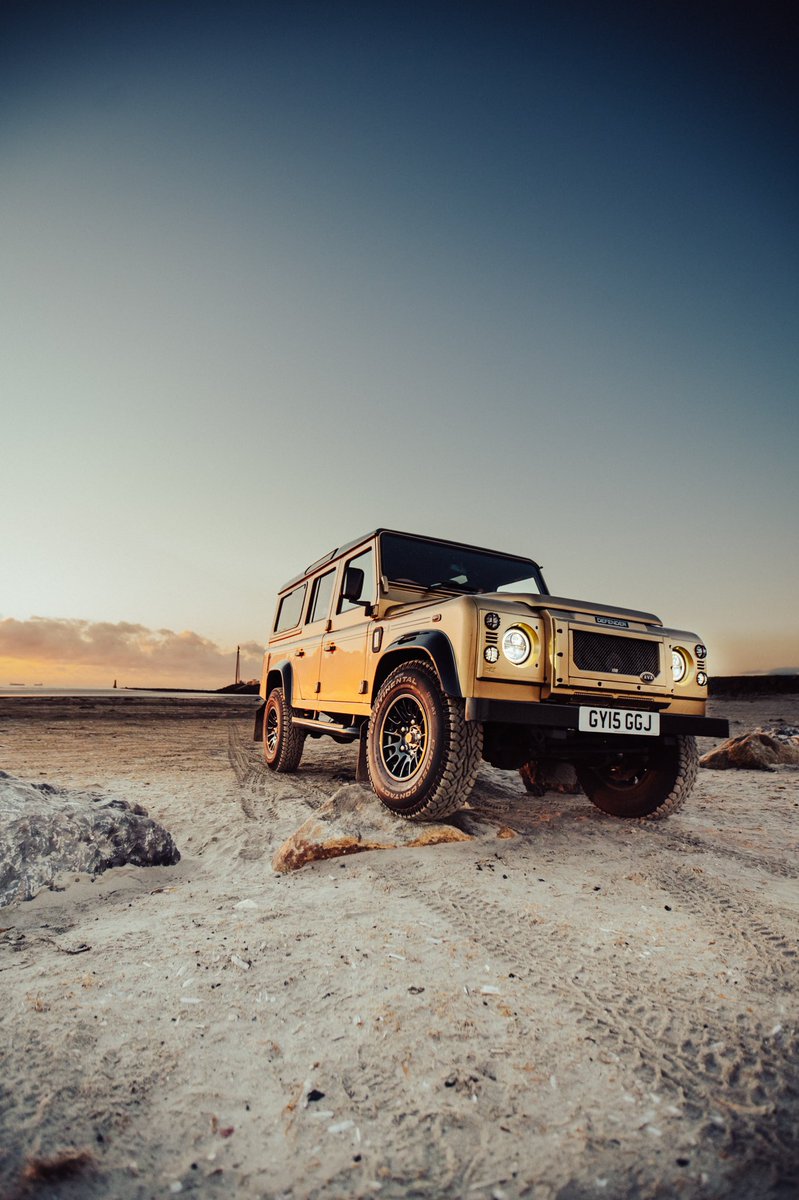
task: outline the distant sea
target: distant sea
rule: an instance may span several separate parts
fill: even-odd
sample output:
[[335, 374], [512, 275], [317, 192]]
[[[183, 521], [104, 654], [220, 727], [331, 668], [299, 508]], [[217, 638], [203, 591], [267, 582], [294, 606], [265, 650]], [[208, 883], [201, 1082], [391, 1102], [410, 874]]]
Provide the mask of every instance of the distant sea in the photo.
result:
[[128, 688], [89, 689], [81, 688], [36, 686], [27, 685], [23, 686], [0, 686], [0, 697], [25, 696], [72, 697], [105, 697], [114, 698], [135, 697], [176, 697], [189, 695], [212, 696], [218, 697], [220, 694], [211, 689], [207, 691], [191, 689], [176, 689], [172, 690]]

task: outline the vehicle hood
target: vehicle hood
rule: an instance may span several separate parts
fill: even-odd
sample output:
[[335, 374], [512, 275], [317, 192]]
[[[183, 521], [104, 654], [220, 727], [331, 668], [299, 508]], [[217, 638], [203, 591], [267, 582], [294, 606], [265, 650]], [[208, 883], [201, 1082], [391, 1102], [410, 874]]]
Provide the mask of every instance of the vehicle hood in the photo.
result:
[[654, 614], [639, 610], [625, 608], [589, 601], [546, 595], [504, 592], [491, 594], [480, 594], [480, 600], [495, 599], [498, 605], [510, 601], [523, 604], [538, 612], [544, 609], [566, 614], [582, 614], [615, 617], [649, 625], [662, 626], [662, 620]]

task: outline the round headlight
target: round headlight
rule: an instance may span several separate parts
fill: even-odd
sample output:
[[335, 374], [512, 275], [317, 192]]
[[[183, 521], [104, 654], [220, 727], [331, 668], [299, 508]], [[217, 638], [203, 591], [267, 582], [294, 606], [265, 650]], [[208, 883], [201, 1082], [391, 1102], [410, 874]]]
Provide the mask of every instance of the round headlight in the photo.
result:
[[672, 664], [673, 676], [675, 683], [681, 682], [684, 678], [688, 669], [688, 664], [686, 656], [681, 650], [673, 649], [672, 654]]
[[516, 665], [521, 665], [530, 657], [532, 647], [529, 636], [522, 628], [515, 626], [507, 630], [502, 640], [502, 649], [505, 656], [510, 662]]

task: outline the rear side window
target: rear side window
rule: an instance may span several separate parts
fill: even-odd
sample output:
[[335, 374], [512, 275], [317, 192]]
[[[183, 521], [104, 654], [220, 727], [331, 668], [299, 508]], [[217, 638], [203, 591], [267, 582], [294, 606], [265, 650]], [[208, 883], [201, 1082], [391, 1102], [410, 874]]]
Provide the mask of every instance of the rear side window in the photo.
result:
[[281, 599], [276, 616], [274, 631], [278, 633], [294, 628], [299, 625], [304, 603], [307, 588], [307, 584], [303, 583]]
[[321, 576], [315, 581], [308, 622], [310, 623], [327, 618], [329, 614], [335, 576], [335, 569]]

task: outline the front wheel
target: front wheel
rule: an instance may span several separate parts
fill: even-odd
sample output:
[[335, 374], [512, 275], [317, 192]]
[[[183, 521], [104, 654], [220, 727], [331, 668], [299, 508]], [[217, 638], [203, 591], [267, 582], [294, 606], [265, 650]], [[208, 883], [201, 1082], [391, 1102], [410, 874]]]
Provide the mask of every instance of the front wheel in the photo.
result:
[[579, 782], [592, 803], [604, 812], [618, 817], [638, 819], [661, 819], [670, 815], [682, 806], [692, 791], [698, 771], [698, 754], [694, 736], [678, 736], [673, 743], [657, 745], [640, 753], [627, 751], [603, 760], [576, 762], [575, 767]]
[[276, 688], [269, 694], [264, 714], [263, 730], [264, 744], [264, 757], [267, 768], [276, 772], [287, 773], [296, 771], [302, 755], [305, 738], [304, 731], [294, 726], [290, 708], [287, 702], [282, 688]]
[[367, 746], [367, 767], [372, 788], [385, 806], [396, 815], [413, 820], [439, 820], [464, 806], [472, 790], [481, 761], [482, 745], [482, 725], [465, 721], [463, 701], [451, 698], [443, 692], [434, 669], [424, 661], [414, 661], [398, 667], [386, 678], [376, 697], [369, 723]]

